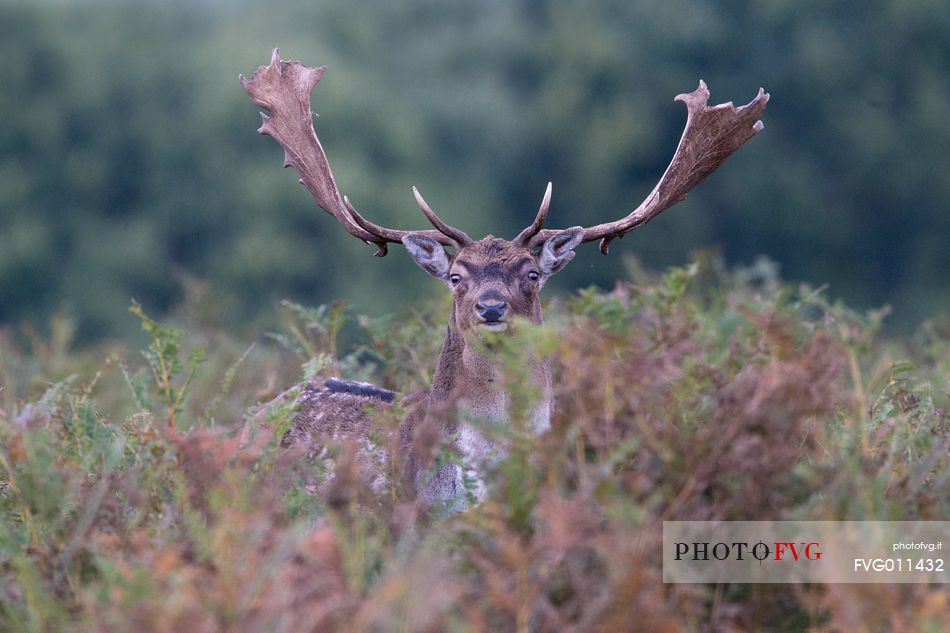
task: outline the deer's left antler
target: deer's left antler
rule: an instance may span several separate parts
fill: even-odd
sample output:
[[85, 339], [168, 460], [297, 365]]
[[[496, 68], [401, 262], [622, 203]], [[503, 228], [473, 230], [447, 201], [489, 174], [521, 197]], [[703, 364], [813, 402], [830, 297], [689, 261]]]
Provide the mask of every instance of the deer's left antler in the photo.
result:
[[[600, 251], [607, 255], [609, 242], [641, 226], [669, 207], [684, 199], [689, 191], [706, 178], [740, 147], [764, 127], [760, 119], [770, 96], [760, 87], [758, 94], [749, 104], [736, 108], [731, 102], [708, 107], [709, 91], [701, 79], [695, 92], [677, 95], [674, 99], [686, 103], [688, 111], [686, 126], [673, 158], [656, 187], [638, 207], [625, 217], [615, 221], [584, 228], [583, 242], [600, 240]], [[537, 247], [560, 230], [540, 228], [547, 213], [548, 192], [536, 220], [515, 239], [522, 243]]]

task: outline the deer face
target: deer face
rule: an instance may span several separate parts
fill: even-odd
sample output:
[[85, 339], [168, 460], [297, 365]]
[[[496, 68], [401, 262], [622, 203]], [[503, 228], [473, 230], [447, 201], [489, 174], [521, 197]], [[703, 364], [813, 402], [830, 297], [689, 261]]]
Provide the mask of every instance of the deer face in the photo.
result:
[[404, 237], [403, 243], [417, 264], [431, 275], [443, 281], [453, 293], [455, 325], [461, 333], [478, 333], [483, 330], [492, 331], [505, 331], [512, 317], [521, 317], [536, 323], [542, 322], [538, 292], [550, 276], [563, 268], [574, 256], [573, 250], [583, 239], [583, 229], [577, 227], [560, 232], [546, 240], [539, 250], [514, 242], [490, 236], [463, 246], [453, 255], [449, 254], [442, 245], [427, 236], [415, 234]]

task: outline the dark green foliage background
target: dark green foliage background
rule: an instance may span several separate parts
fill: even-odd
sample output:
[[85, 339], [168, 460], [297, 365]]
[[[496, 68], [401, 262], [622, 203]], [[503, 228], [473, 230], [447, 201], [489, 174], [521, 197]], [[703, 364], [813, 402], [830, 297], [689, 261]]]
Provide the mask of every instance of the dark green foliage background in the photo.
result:
[[171, 309], [189, 294], [202, 296], [203, 317], [218, 325], [259, 327], [283, 296], [313, 304], [341, 297], [374, 314], [405, 313], [407, 302], [438, 290], [397, 248], [382, 262], [317, 209], [290, 172], [281, 171], [278, 145], [253, 133], [260, 121], [236, 78], [268, 60], [272, 46], [309, 64], [330, 66], [316, 93], [317, 126], [342, 188], [366, 214], [382, 223], [409, 228], [424, 225], [409, 192], [414, 183], [447, 220], [473, 234], [512, 235], [531, 219], [547, 179], [556, 184], [551, 223], [566, 226], [618, 217], [640, 201], [663, 171], [681, 131], [685, 111], [671, 99], [706, 79], [714, 101], [747, 102], [761, 84], [772, 94], [763, 132], [680, 206], [615, 246], [607, 260], [588, 247], [557, 281], [564, 287], [613, 284], [627, 252], [654, 268], [682, 262], [697, 248], [718, 246], [729, 264], [750, 264], [762, 253], [780, 262], [784, 277], [830, 284], [830, 293], [859, 306], [894, 305], [893, 325], [905, 328], [950, 310], [950, 248], [950, 124], [950, 10], [943, 0], [872, 0], [857, 2], [669, 0], [665, 2], [478, 1], [455, 3], [427, 0], [381, 3], [364, 0], [229, 2], [2, 2], [0, 13], [0, 324], [45, 323], [58, 310], [75, 316], [83, 340], [127, 335], [138, 326], [125, 312], [132, 296], [155, 315]]

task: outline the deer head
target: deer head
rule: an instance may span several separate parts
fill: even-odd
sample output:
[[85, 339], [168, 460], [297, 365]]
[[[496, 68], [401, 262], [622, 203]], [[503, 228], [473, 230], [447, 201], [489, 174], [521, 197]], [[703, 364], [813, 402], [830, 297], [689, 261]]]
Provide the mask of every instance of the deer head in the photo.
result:
[[[522, 317], [538, 325], [542, 321], [539, 291], [549, 277], [565, 266], [574, 256], [573, 248], [582, 242], [583, 228], [577, 227], [554, 234], [537, 250], [518, 240], [510, 241], [490, 236], [461, 245], [454, 254], [450, 254], [437, 242], [426, 236], [409, 234], [402, 241], [409, 253], [421, 268], [447, 285], [454, 295], [452, 325], [463, 334], [477, 333], [481, 330], [504, 331], [512, 317]], [[544, 201], [550, 201], [550, 183]]]
[[274, 137], [285, 149], [284, 166], [294, 168], [318, 205], [331, 215], [353, 236], [377, 247], [376, 256], [386, 256], [389, 243], [402, 243], [419, 266], [448, 285], [456, 297], [460, 323], [499, 329], [507, 316], [517, 315], [540, 320], [537, 293], [549, 277], [562, 268], [573, 258], [573, 249], [581, 243], [599, 241], [601, 253], [608, 254], [608, 243], [643, 225], [669, 207], [684, 199], [689, 191], [708, 176], [750, 138], [764, 127], [759, 119], [770, 97], [762, 88], [751, 102], [736, 109], [732, 102], [708, 107], [709, 92], [703, 80], [695, 91], [674, 97], [687, 105], [687, 123], [672, 160], [655, 188], [640, 205], [621, 219], [592, 226], [557, 229], [544, 229], [551, 199], [551, 182], [547, 188], [534, 222], [510, 241], [489, 236], [477, 241], [443, 221], [413, 187], [418, 206], [435, 229], [410, 231], [394, 229], [375, 224], [363, 217], [337, 187], [325, 153], [314, 131], [310, 95], [327, 68], [311, 68], [297, 61], [282, 61], [274, 48], [270, 65], [259, 67], [250, 80], [239, 77], [253, 102], [271, 113], [262, 115], [263, 124], [257, 132]]

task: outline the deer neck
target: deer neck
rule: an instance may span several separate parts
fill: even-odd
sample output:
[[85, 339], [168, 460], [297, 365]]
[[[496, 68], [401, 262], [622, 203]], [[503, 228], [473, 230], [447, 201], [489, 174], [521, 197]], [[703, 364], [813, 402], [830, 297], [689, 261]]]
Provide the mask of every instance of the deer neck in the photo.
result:
[[[422, 485], [422, 497], [430, 502], [439, 499], [447, 500], [460, 497], [465, 491], [463, 473], [476, 482], [474, 493], [477, 500], [485, 497], [485, 486], [478, 471], [479, 465], [496, 459], [502, 455], [493, 440], [483, 434], [479, 424], [470, 424], [469, 419], [505, 424], [509, 421], [507, 396], [502, 387], [501, 373], [494, 363], [467, 343], [456, 325], [455, 314], [456, 307], [453, 303], [452, 311], [430, 391], [426, 419], [428, 423], [436, 425], [443, 434], [452, 438], [462, 457], [463, 465], [445, 464]], [[538, 400], [530, 413], [530, 422], [535, 432], [539, 434], [549, 429], [552, 397], [550, 368], [547, 362], [541, 360], [531, 368], [531, 375], [540, 391]], [[466, 503], [462, 502], [456, 509], [464, 509]]]
[[[508, 398], [503, 388], [501, 371], [493, 361], [467, 342], [457, 327], [455, 319], [455, 306], [453, 306], [441, 353], [436, 367], [430, 399], [430, 411], [442, 411], [449, 415], [451, 410], [478, 418], [502, 423], [508, 421]], [[545, 359], [533, 364], [530, 369], [531, 378], [540, 394], [530, 414], [532, 427], [539, 433], [549, 429], [552, 394], [550, 365]], [[535, 319], [540, 323], [540, 312]]]

